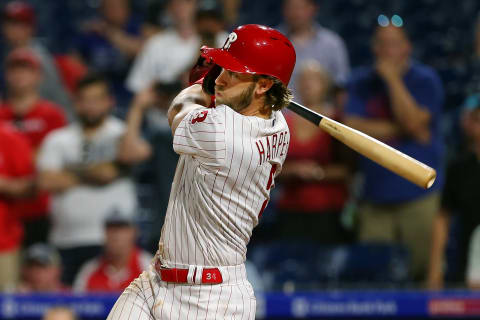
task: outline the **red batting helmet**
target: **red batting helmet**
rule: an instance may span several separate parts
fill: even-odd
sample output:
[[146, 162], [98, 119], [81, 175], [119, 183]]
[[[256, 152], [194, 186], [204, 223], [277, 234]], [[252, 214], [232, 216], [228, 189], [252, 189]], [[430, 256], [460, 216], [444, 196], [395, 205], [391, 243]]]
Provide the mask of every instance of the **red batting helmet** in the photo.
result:
[[272, 76], [278, 79], [287, 86], [294, 68], [296, 57], [295, 51], [293, 45], [283, 34], [276, 30], [265, 26], [254, 24], [239, 26], [230, 34], [222, 48], [214, 48], [202, 47], [201, 52], [201, 56], [221, 67], [234, 72], [267, 75]]

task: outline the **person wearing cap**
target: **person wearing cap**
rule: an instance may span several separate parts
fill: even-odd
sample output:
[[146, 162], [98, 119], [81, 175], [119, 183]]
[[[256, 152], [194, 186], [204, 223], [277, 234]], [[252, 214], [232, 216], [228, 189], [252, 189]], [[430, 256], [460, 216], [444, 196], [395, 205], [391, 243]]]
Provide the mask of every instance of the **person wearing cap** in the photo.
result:
[[26, 138], [14, 128], [4, 124], [0, 124], [0, 235], [0, 292], [11, 290], [15, 288], [19, 279], [20, 255], [20, 250], [22, 243], [24, 233], [24, 229], [19, 216], [14, 206], [17, 201], [21, 202], [26, 197], [30, 196], [33, 190], [34, 181], [33, 176], [34, 167], [33, 160], [33, 152]]
[[22, 280], [17, 291], [21, 293], [61, 293], [68, 292], [69, 288], [62, 284], [61, 279], [61, 275], [62, 269], [60, 256], [54, 247], [43, 243], [37, 243], [27, 248], [24, 254], [22, 269]]
[[373, 65], [360, 67], [354, 70], [347, 87], [348, 97], [345, 108], [344, 123], [349, 126], [367, 134], [428, 165], [437, 171], [437, 177], [434, 185], [427, 190], [422, 189], [364, 157], [358, 159], [358, 172], [364, 176], [363, 193], [360, 197], [358, 209], [358, 240], [363, 243], [382, 242], [406, 246], [410, 256], [409, 276], [416, 284], [423, 284], [427, 274], [428, 266], [429, 243], [431, 235], [433, 218], [438, 209], [440, 194], [444, 179], [443, 168], [443, 144], [440, 124], [444, 99], [444, 89], [440, 78], [435, 70], [411, 58], [413, 48], [404, 26], [398, 23], [398, 19], [392, 19], [392, 23], [376, 25], [373, 31], [371, 50], [375, 59]]
[[[161, 233], [157, 252], [150, 267], [128, 286], [115, 304], [107, 319], [186, 319], [190, 318], [221, 319], [254, 319], [256, 304], [254, 291], [247, 277], [245, 264], [247, 247], [254, 228], [258, 223], [270, 199], [270, 192], [286, 158], [290, 139], [289, 129], [281, 110], [289, 104], [292, 97], [288, 86], [296, 60], [295, 50], [291, 42], [279, 31], [265, 26], [252, 24], [239, 27], [229, 34], [222, 48], [201, 47], [201, 56], [190, 74], [190, 86], [183, 90], [173, 99], [167, 114], [173, 137], [173, 149], [179, 156], [164, 224]], [[212, 95], [215, 101], [212, 107]]]
[[[26, 137], [36, 154], [43, 140], [50, 132], [62, 127], [67, 123], [63, 110], [56, 104], [42, 98], [39, 94], [38, 87], [41, 81], [41, 62], [34, 52], [27, 48], [19, 48], [10, 52], [5, 61], [5, 76], [7, 87], [7, 98], [0, 103], [0, 121], [13, 126]], [[46, 242], [49, 226], [48, 218], [49, 208], [49, 197], [46, 192], [39, 190], [23, 202], [15, 204], [26, 229], [24, 245], [28, 246], [36, 242]]]
[[104, 242], [104, 230], [103, 226], [105, 218], [114, 208], [133, 214], [137, 206], [136, 193], [128, 165], [118, 160], [117, 153], [118, 144], [125, 130], [125, 125], [121, 120], [111, 115], [115, 102], [110, 90], [109, 82], [102, 74], [88, 73], [77, 84], [75, 109], [78, 120], [67, 126], [53, 132], [45, 139], [39, 152], [37, 161], [38, 177], [37, 181], [40, 188], [48, 191], [52, 194], [51, 205], [51, 229], [48, 241], [59, 249], [64, 268], [63, 279], [65, 283], [71, 284], [80, 266], [88, 260], [98, 255]]
[[218, 32], [217, 25], [213, 28], [207, 28], [203, 25], [197, 25], [195, 18], [197, 13], [210, 11], [211, 9], [202, 7], [202, 1], [190, 0], [168, 0], [166, 3], [166, 10], [171, 23], [165, 30], [149, 38], [142, 50], [136, 58], [127, 78], [126, 83], [128, 89], [135, 93], [137, 93], [151, 86], [156, 82], [170, 83], [178, 80], [189, 66], [193, 65], [197, 56], [198, 50], [203, 43], [201, 37], [208, 36], [214, 40], [215, 46], [221, 46], [227, 34], [222, 30]]
[[73, 284], [73, 290], [76, 292], [122, 292], [134, 279], [138, 277], [143, 270], [147, 269], [153, 257], [147, 252], [142, 250], [136, 245], [137, 231], [133, 215], [124, 213], [114, 210], [105, 221], [105, 241], [101, 255], [85, 263], [81, 268]]
[[[446, 281], [451, 281], [456, 287], [459, 283], [463, 283], [474, 289], [480, 289], [479, 238], [480, 215], [478, 213], [478, 198], [480, 187], [480, 93], [474, 93], [467, 97], [464, 102], [461, 123], [467, 147], [465, 151], [458, 153], [447, 166], [445, 184], [441, 198], [441, 206], [434, 218], [432, 236], [428, 279], [427, 286], [432, 289], [440, 289], [444, 287]], [[455, 260], [456, 265], [449, 267], [457, 271], [450, 273], [450, 279], [445, 279], [445, 253], [452, 223], [452, 219], [456, 221], [462, 231], [458, 235], [457, 243], [458, 256]]]
[[[38, 87], [39, 95], [45, 99], [53, 102], [60, 106], [69, 117], [73, 116], [71, 102], [66, 90], [61, 81], [53, 57], [45, 46], [41, 42], [34, 38], [36, 22], [36, 16], [34, 8], [28, 2], [15, 0], [9, 2], [3, 7], [2, 16], [2, 33], [6, 46], [0, 49], [0, 60], [3, 61], [10, 52], [18, 48], [29, 49], [37, 56], [40, 63], [39, 73], [40, 72], [42, 81], [38, 83]], [[5, 88], [6, 84], [0, 72], [0, 94]]]

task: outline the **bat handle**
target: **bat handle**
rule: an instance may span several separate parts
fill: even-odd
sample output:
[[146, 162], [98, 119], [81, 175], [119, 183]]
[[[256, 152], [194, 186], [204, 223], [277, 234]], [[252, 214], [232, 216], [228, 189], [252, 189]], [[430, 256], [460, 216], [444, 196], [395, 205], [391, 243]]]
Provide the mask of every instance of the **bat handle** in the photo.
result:
[[308, 120], [313, 123], [317, 126], [319, 126], [320, 122], [324, 117], [320, 114], [313, 111], [293, 101], [290, 101], [290, 104], [286, 107], [288, 108], [302, 117]]

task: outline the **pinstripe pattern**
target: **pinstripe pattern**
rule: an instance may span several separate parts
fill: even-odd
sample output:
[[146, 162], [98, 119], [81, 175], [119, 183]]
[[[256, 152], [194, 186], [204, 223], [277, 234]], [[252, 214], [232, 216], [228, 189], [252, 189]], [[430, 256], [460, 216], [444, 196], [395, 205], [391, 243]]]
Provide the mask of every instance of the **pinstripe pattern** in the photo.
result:
[[[281, 112], [275, 112], [273, 118], [267, 120], [256, 117], [246, 117], [225, 106], [220, 106], [214, 109], [196, 109], [187, 115], [177, 128], [174, 139], [174, 150], [181, 155], [174, 180], [166, 219], [160, 241], [164, 249], [159, 255], [163, 263], [172, 268], [175, 264], [218, 266], [239, 264], [245, 262], [246, 248], [253, 228], [258, 222], [258, 215], [264, 201], [269, 198], [269, 191], [266, 187], [272, 165], [277, 165], [276, 175], [280, 172], [288, 147], [288, 138], [284, 139], [285, 143], [283, 155], [276, 151], [281, 147], [269, 148], [267, 160], [267, 146], [272, 143], [271, 135], [283, 133], [288, 136], [288, 128]], [[261, 142], [266, 153], [261, 157], [256, 145], [257, 140]], [[204, 117], [204, 121], [195, 121], [199, 116]], [[203, 112], [208, 110], [207, 117]], [[269, 135], [271, 140], [266, 141]]]
[[112, 310], [108, 320], [152, 319], [254, 319], [256, 303], [252, 287], [247, 280], [244, 265], [247, 245], [253, 229], [258, 223], [258, 216], [264, 202], [269, 200], [268, 182], [272, 173], [279, 175], [288, 150], [289, 134], [287, 124], [281, 112], [274, 112], [272, 118], [267, 120], [256, 117], [246, 117], [225, 106], [219, 106], [214, 109], [198, 108], [185, 117], [176, 130], [174, 140], [174, 149], [180, 156], [172, 186], [168, 208], [159, 243], [159, 249], [156, 256], [167, 268], [186, 268], [190, 265], [222, 268], [223, 284], [213, 285], [175, 284], [162, 282], [152, 269], [145, 272], [127, 288]]

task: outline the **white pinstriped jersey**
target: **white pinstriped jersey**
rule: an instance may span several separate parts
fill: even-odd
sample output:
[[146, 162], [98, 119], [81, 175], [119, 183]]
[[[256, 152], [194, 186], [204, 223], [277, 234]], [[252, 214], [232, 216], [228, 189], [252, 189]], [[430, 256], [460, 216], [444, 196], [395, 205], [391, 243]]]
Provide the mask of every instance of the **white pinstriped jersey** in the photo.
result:
[[258, 220], [269, 199], [270, 189], [273, 185], [274, 179], [280, 172], [287, 153], [290, 138], [288, 126], [281, 111], [274, 111], [270, 120], [252, 116], [245, 116], [222, 104], [212, 109], [202, 108], [195, 109], [184, 118], [176, 130], [173, 143], [174, 150], [180, 155], [172, 187], [165, 221], [160, 240], [158, 254], [163, 263], [168, 267], [183, 265], [221, 266], [237, 265], [243, 263], [246, 257], [246, 250], [253, 228], [258, 224]]

